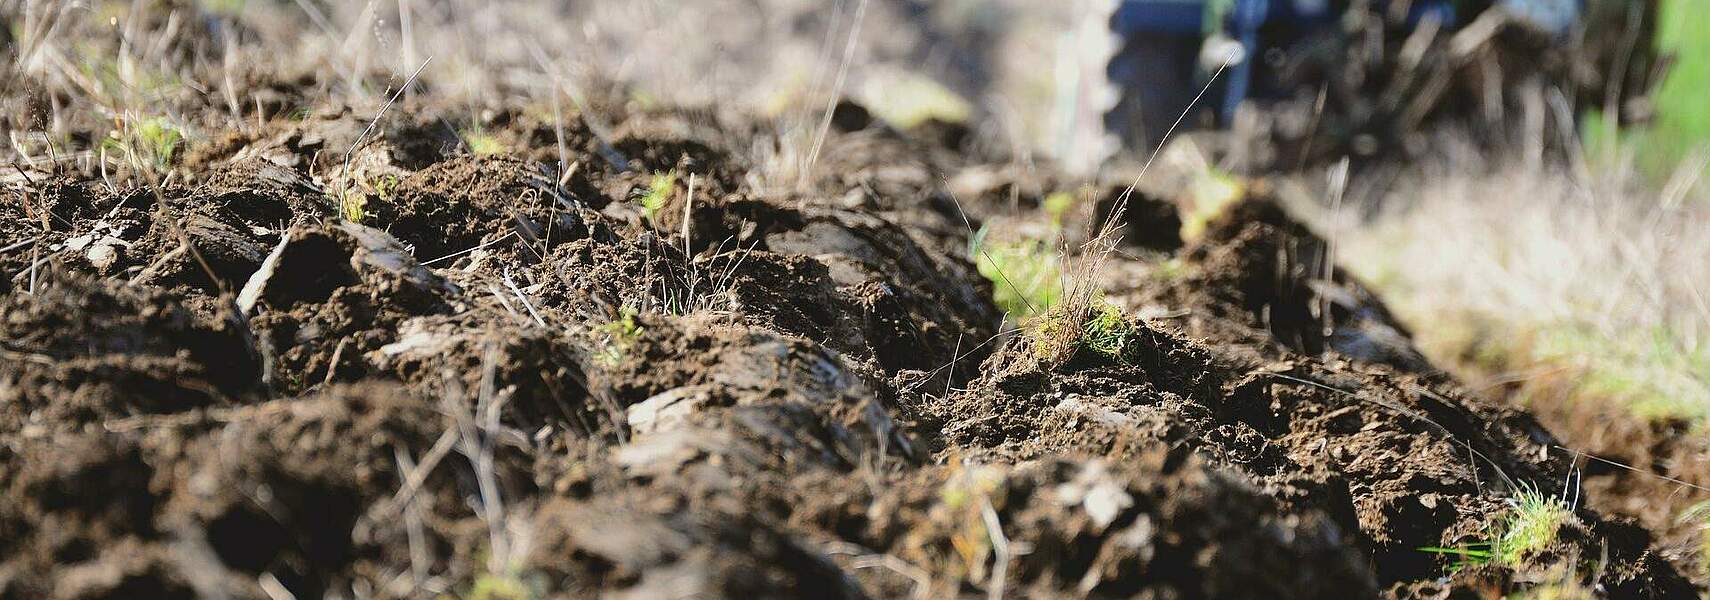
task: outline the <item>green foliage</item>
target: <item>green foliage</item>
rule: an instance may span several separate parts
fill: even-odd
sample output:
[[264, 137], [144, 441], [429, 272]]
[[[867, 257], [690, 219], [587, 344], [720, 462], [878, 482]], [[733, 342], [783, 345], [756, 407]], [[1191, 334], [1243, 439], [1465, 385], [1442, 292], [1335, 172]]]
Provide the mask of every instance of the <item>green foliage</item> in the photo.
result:
[[467, 596], [468, 600], [531, 600], [543, 597], [542, 591], [516, 574], [498, 574], [486, 573], [476, 578]]
[[1561, 500], [1524, 484], [1508, 501], [1509, 507], [1490, 539], [1478, 540], [1454, 547], [1418, 547], [1421, 552], [1450, 556], [1456, 558], [1449, 568], [1451, 573], [1472, 566], [1491, 564], [1512, 568], [1527, 566], [1527, 561], [1541, 551], [1546, 549], [1557, 540], [1560, 528], [1575, 519], [1571, 509]]
[[1449, 573], [1455, 573], [1468, 568], [1490, 563], [1494, 555], [1491, 549], [1491, 543], [1486, 541], [1468, 543], [1457, 547], [1422, 547], [1417, 550], [1427, 553], [1443, 555], [1455, 558], [1449, 568]]
[[677, 176], [676, 170], [654, 174], [646, 191], [641, 197], [640, 202], [647, 220], [651, 223], [656, 222], [657, 214], [664, 206], [676, 188]]
[[1043, 241], [1033, 240], [1005, 243], [985, 243], [987, 229], [983, 227], [970, 241], [970, 253], [980, 274], [992, 282], [994, 287], [994, 302], [1013, 320], [1017, 321], [1044, 313], [1057, 303], [1062, 291], [1062, 268], [1059, 254]]
[[347, 189], [336, 198], [340, 217], [349, 222], [360, 223], [377, 215], [371, 211], [371, 199], [376, 198], [383, 201], [391, 200], [395, 196], [397, 189], [401, 182], [397, 176], [390, 174], [384, 174], [372, 180], [361, 182], [357, 185]]
[[595, 355], [595, 360], [603, 366], [614, 367], [620, 364], [627, 355], [629, 349], [640, 337], [645, 332], [645, 328], [637, 322], [638, 310], [627, 306], [620, 309], [619, 317], [600, 326], [599, 330], [605, 337], [604, 345]]
[[1492, 550], [1493, 558], [1498, 564], [1513, 567], [1522, 565], [1526, 559], [1554, 543], [1561, 527], [1574, 519], [1572, 512], [1563, 500], [1533, 488], [1523, 486], [1510, 500], [1511, 511]]
[[368, 210], [368, 195], [360, 190], [353, 188], [345, 191], [339, 200], [339, 213], [344, 220], [354, 223], [361, 223], [366, 219], [373, 216]]
[[1568, 325], [1539, 332], [1532, 352], [1537, 360], [1582, 366], [1581, 388], [1587, 396], [1622, 401], [1636, 416], [1657, 420], [1680, 419], [1701, 423], [1710, 420], [1710, 347], [1691, 345], [1667, 327], [1619, 332], [1613, 336], [1602, 334], [1592, 327]]
[[461, 132], [460, 136], [471, 152], [478, 156], [489, 156], [504, 152], [504, 147], [495, 136], [486, 133], [480, 126]]
[[1167, 283], [1179, 280], [1188, 274], [1188, 265], [1178, 256], [1173, 256], [1168, 259], [1154, 264], [1147, 275], [1154, 280]]
[[1667, 177], [1693, 150], [1710, 145], [1710, 103], [1704, 100], [1704, 90], [1710, 89], [1710, 34], [1710, 12], [1699, 9], [1700, 0], [1662, 0], [1658, 17], [1657, 45], [1663, 52], [1673, 56], [1675, 62], [1652, 99], [1655, 116], [1651, 123], [1637, 128], [1618, 131], [1606, 131], [1603, 119], [1598, 114], [1586, 120], [1585, 135], [1587, 146], [1603, 150], [1622, 148], [1633, 151], [1638, 164], [1647, 174]]
[[1077, 196], [1071, 192], [1060, 191], [1047, 195], [1042, 203], [1042, 207], [1050, 217], [1053, 224], [1060, 226], [1068, 212], [1077, 204]]
[[1111, 304], [1104, 304], [1083, 324], [1080, 340], [1083, 347], [1109, 359], [1125, 363], [1132, 354], [1132, 343], [1140, 333], [1139, 328], [1125, 318], [1120, 309]]
[[389, 200], [394, 197], [398, 186], [401, 182], [397, 176], [390, 174], [385, 174], [376, 179], [372, 184], [376, 194], [382, 199]]
[[[1083, 349], [1115, 362], [1128, 363], [1135, 359], [1138, 348], [1136, 344], [1144, 333], [1138, 323], [1131, 321], [1114, 305], [1097, 301], [1094, 308], [1078, 321], [1059, 309], [1042, 316], [1031, 323], [1029, 332], [1032, 337], [1036, 355], [1042, 359], [1066, 358]], [[1065, 331], [1064, 327], [1073, 327], [1075, 331]]]
[[[150, 106], [161, 97], [183, 87], [184, 83], [176, 74], [160, 69], [161, 65], [149, 64], [125, 53], [114, 55], [97, 44], [78, 41], [72, 43], [72, 52], [76, 57], [78, 70], [90, 85], [89, 90], [99, 101], [110, 106]], [[117, 4], [103, 4], [111, 8]]]
[[109, 133], [108, 138], [103, 141], [103, 148], [110, 154], [124, 160], [132, 160], [158, 170], [168, 169], [176, 152], [186, 139], [185, 130], [163, 117], [143, 117], [123, 121], [120, 128]]

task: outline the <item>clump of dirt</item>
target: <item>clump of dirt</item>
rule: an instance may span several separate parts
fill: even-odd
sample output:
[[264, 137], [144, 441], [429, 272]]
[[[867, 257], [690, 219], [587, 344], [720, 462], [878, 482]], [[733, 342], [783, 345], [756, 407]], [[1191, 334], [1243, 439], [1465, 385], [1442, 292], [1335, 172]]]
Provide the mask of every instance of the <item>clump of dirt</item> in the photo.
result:
[[382, 187], [373, 198], [364, 201], [362, 221], [385, 230], [414, 248], [416, 256], [428, 261], [487, 244], [516, 240], [510, 245], [523, 247], [519, 252], [539, 259], [554, 243], [572, 240], [586, 233], [576, 216], [581, 206], [559, 192], [549, 174], [540, 167], [515, 159], [491, 157], [458, 157], [438, 163]]
[[268, 380], [274, 387], [294, 393], [323, 382], [360, 379], [368, 368], [362, 356], [396, 340], [398, 325], [409, 317], [451, 313], [462, 292], [458, 287], [416, 263], [397, 240], [380, 231], [348, 222], [334, 225], [294, 227], [246, 283], [236, 300], [239, 308], [254, 315], [250, 321], [270, 358]]
[[244, 325], [226, 320], [207, 320], [190, 313], [173, 294], [153, 288], [129, 286], [55, 269], [44, 272], [34, 294], [11, 294], [0, 300], [0, 339], [6, 360], [0, 366], [0, 397], [4, 397], [3, 429], [13, 434], [89, 427], [109, 418], [178, 412], [198, 407], [232, 403], [254, 391], [262, 363]]
[[[421, 556], [419, 543], [447, 549], [427, 556], [471, 556], [479, 542], [474, 530], [456, 520], [423, 519], [421, 515], [448, 514], [471, 492], [467, 458], [432, 450], [450, 418], [438, 413], [433, 402], [382, 386], [338, 387], [318, 396], [110, 423], [105, 431], [24, 440], [0, 472], [0, 483], [14, 501], [0, 509], [0, 523], [16, 546], [0, 568], [7, 595], [77, 598], [116, 597], [259, 597], [258, 577], [299, 596], [327, 594], [350, 588], [352, 576], [383, 584], [392, 570]], [[500, 469], [496, 476], [509, 494], [522, 496], [529, 480], [512, 470]], [[412, 457], [441, 463], [414, 472]], [[459, 568], [451, 563], [421, 567]]]
[[1330, 244], [1288, 216], [1260, 185], [1254, 196], [1229, 208], [1210, 221], [1202, 237], [1181, 252], [1171, 274], [1112, 281], [1112, 295], [1148, 314], [1172, 315], [1192, 335], [1235, 341], [1258, 348], [1267, 359], [1291, 355], [1319, 356], [1331, 353], [1363, 363], [1388, 365], [1405, 372], [1428, 373], [1434, 371], [1413, 345], [1409, 331], [1361, 281], [1331, 262]]
[[867, 556], [841, 555], [843, 564], [856, 564], [880, 553], [936, 576], [923, 580], [910, 579], [906, 570], [888, 573], [873, 569], [862, 570], [862, 580], [887, 595], [956, 596], [958, 579], [977, 584], [995, 577], [1016, 580], [1014, 590], [1028, 596], [1114, 598], [1159, 595], [1187, 597], [1310, 597], [1342, 592], [1367, 597], [1377, 592], [1365, 554], [1332, 517], [1310, 509], [1287, 509], [1264, 495], [1252, 480], [1212, 467], [1186, 449], [1149, 444], [1119, 462], [1054, 458], [1019, 463], [937, 467], [894, 478], [883, 487], [857, 490], [833, 503], [809, 501], [793, 518], [845, 533]]

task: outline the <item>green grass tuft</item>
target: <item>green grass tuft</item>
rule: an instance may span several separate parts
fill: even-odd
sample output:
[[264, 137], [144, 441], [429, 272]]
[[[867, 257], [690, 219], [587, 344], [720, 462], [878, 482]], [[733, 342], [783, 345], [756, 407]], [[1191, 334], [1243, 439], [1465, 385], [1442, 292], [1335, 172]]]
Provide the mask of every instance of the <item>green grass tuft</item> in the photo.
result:
[[1042, 206], [1054, 225], [1061, 226], [1068, 213], [1077, 203], [1077, 196], [1074, 192], [1060, 191], [1047, 195], [1042, 202]]
[[1609, 132], [1601, 115], [1595, 114], [1585, 120], [1584, 137], [1594, 156], [1612, 149], [1624, 149], [1632, 152], [1641, 171], [1652, 176], [1667, 177], [1695, 150], [1710, 146], [1710, 104], [1704, 101], [1703, 91], [1710, 88], [1710, 34], [1710, 11], [1698, 10], [1701, 0], [1662, 0], [1658, 17], [1657, 46], [1675, 60], [1652, 99], [1655, 119], [1641, 126]]
[[1124, 362], [1132, 355], [1131, 344], [1140, 333], [1137, 326], [1126, 319], [1120, 309], [1111, 304], [1103, 304], [1083, 325], [1080, 340], [1083, 347], [1109, 359]]
[[[1136, 344], [1143, 334], [1142, 326], [1131, 320], [1116, 306], [1098, 300], [1091, 312], [1077, 323], [1059, 308], [1034, 320], [1029, 327], [1036, 355], [1043, 360], [1066, 359], [1081, 350], [1086, 350], [1114, 362], [1127, 363], [1135, 360], [1138, 348]], [[1062, 327], [1075, 327], [1079, 330], [1065, 336]], [[1073, 348], [1065, 347], [1064, 340], [1072, 340]]]
[[1564, 326], [1540, 331], [1532, 351], [1533, 358], [1546, 363], [1580, 365], [1581, 393], [1590, 397], [1620, 401], [1638, 417], [1659, 421], [1677, 419], [1698, 423], [1710, 420], [1710, 346], [1694, 346], [1679, 339], [1675, 332], [1667, 328], [1625, 331], [1613, 337], [1598, 332], [1589, 327]]
[[339, 211], [339, 216], [348, 222], [361, 223], [378, 215], [371, 210], [371, 197], [384, 201], [389, 201], [394, 197], [401, 182], [397, 176], [390, 174], [384, 174], [372, 180], [359, 182], [356, 186], [346, 189], [339, 197], [335, 198]]
[[358, 189], [353, 188], [345, 191], [339, 201], [340, 216], [346, 221], [359, 224], [374, 215], [368, 211], [368, 198], [367, 194]]
[[1570, 509], [1562, 500], [1534, 488], [1522, 487], [1510, 501], [1512, 509], [1493, 548], [1493, 558], [1496, 563], [1511, 567], [1523, 565], [1528, 558], [1547, 548], [1556, 541], [1560, 528], [1575, 518]]
[[1492, 539], [1477, 540], [1454, 547], [1420, 547], [1418, 551], [1453, 557], [1450, 573], [1474, 566], [1490, 564], [1516, 569], [1527, 566], [1530, 559], [1556, 542], [1560, 529], [1575, 519], [1571, 509], [1560, 499], [1528, 486], [1522, 486], [1509, 501], [1509, 509], [1494, 529]]

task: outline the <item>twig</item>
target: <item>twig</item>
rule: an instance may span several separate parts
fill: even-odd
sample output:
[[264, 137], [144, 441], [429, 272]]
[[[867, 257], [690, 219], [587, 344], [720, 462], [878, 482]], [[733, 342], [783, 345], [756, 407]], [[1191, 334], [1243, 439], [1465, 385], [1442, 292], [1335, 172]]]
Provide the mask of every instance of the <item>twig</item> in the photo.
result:
[[514, 230], [507, 232], [503, 235], [491, 241], [480, 244], [474, 247], [422, 262], [421, 265], [426, 266], [438, 262], [465, 255], [502, 242], [516, 233]]
[[[1341, 229], [1341, 208], [1348, 182], [1350, 167], [1350, 160], [1345, 157], [1331, 169], [1329, 176], [1330, 191], [1332, 199], [1331, 226], [1325, 245], [1322, 272], [1323, 283], [1329, 286], [1334, 284], [1335, 262], [1335, 252]], [[1329, 294], [1319, 294], [1319, 300], [1322, 323], [1322, 336], [1328, 340], [1334, 333], [1334, 324], [1332, 316], [1332, 301]]]
[[546, 325], [542, 318], [525, 295], [516, 285], [510, 275], [509, 267], [502, 272], [503, 281], [509, 289], [519, 300], [538, 325], [544, 328]]
[[24, 239], [0, 249], [0, 255], [17, 249], [37, 242], [37, 239]]
[[434, 57], [430, 55], [406, 80], [402, 86], [390, 97], [377, 114], [347, 149], [344, 155], [339, 179], [341, 186], [347, 186], [348, 171], [351, 158], [355, 150], [360, 147], [365, 140], [372, 132], [388, 110], [406, 90], [410, 88], [413, 83]]
[[989, 498], [981, 496], [981, 515], [993, 547], [995, 563], [987, 590], [987, 600], [1001, 600], [1004, 596], [1008, 568], [1012, 558], [1016, 554], [1026, 552], [1022, 544], [1016, 544], [1014, 548], [1003, 532], [1001, 522]]
[[846, 83], [848, 71], [859, 41], [859, 37], [869, 0], [861, 0], [857, 6], [855, 18], [848, 36], [843, 55], [831, 94], [828, 96], [825, 110], [806, 162], [798, 177], [797, 188], [805, 188], [822, 149], [832, 123], [836, 104]]
[[691, 212], [695, 194], [697, 178], [695, 173], [691, 173], [689, 177], [687, 197], [683, 213], [682, 233], [683, 241], [683, 249], [686, 259], [686, 269], [690, 252], [691, 230]]

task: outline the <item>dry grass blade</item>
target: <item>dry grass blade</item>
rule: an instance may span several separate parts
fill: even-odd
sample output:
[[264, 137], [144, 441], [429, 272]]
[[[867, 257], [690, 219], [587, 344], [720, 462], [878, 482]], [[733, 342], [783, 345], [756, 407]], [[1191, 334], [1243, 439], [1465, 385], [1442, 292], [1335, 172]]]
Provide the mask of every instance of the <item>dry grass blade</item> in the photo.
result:
[[1098, 280], [1110, 255], [1115, 251], [1120, 241], [1119, 233], [1126, 224], [1122, 220], [1132, 195], [1176, 131], [1203, 99], [1225, 70], [1234, 62], [1233, 53], [1213, 74], [1192, 101], [1185, 107], [1154, 149], [1134, 179], [1119, 195], [1105, 218], [1072, 255], [1066, 257], [1072, 266], [1064, 272], [1062, 302], [1050, 319], [1061, 319], [1062, 326], [1044, 328], [1042, 342], [1056, 354], [1054, 358], [1061, 359], [1063, 353], [1072, 351], [1081, 334], [1081, 324], [1092, 311], [1099, 295]]

